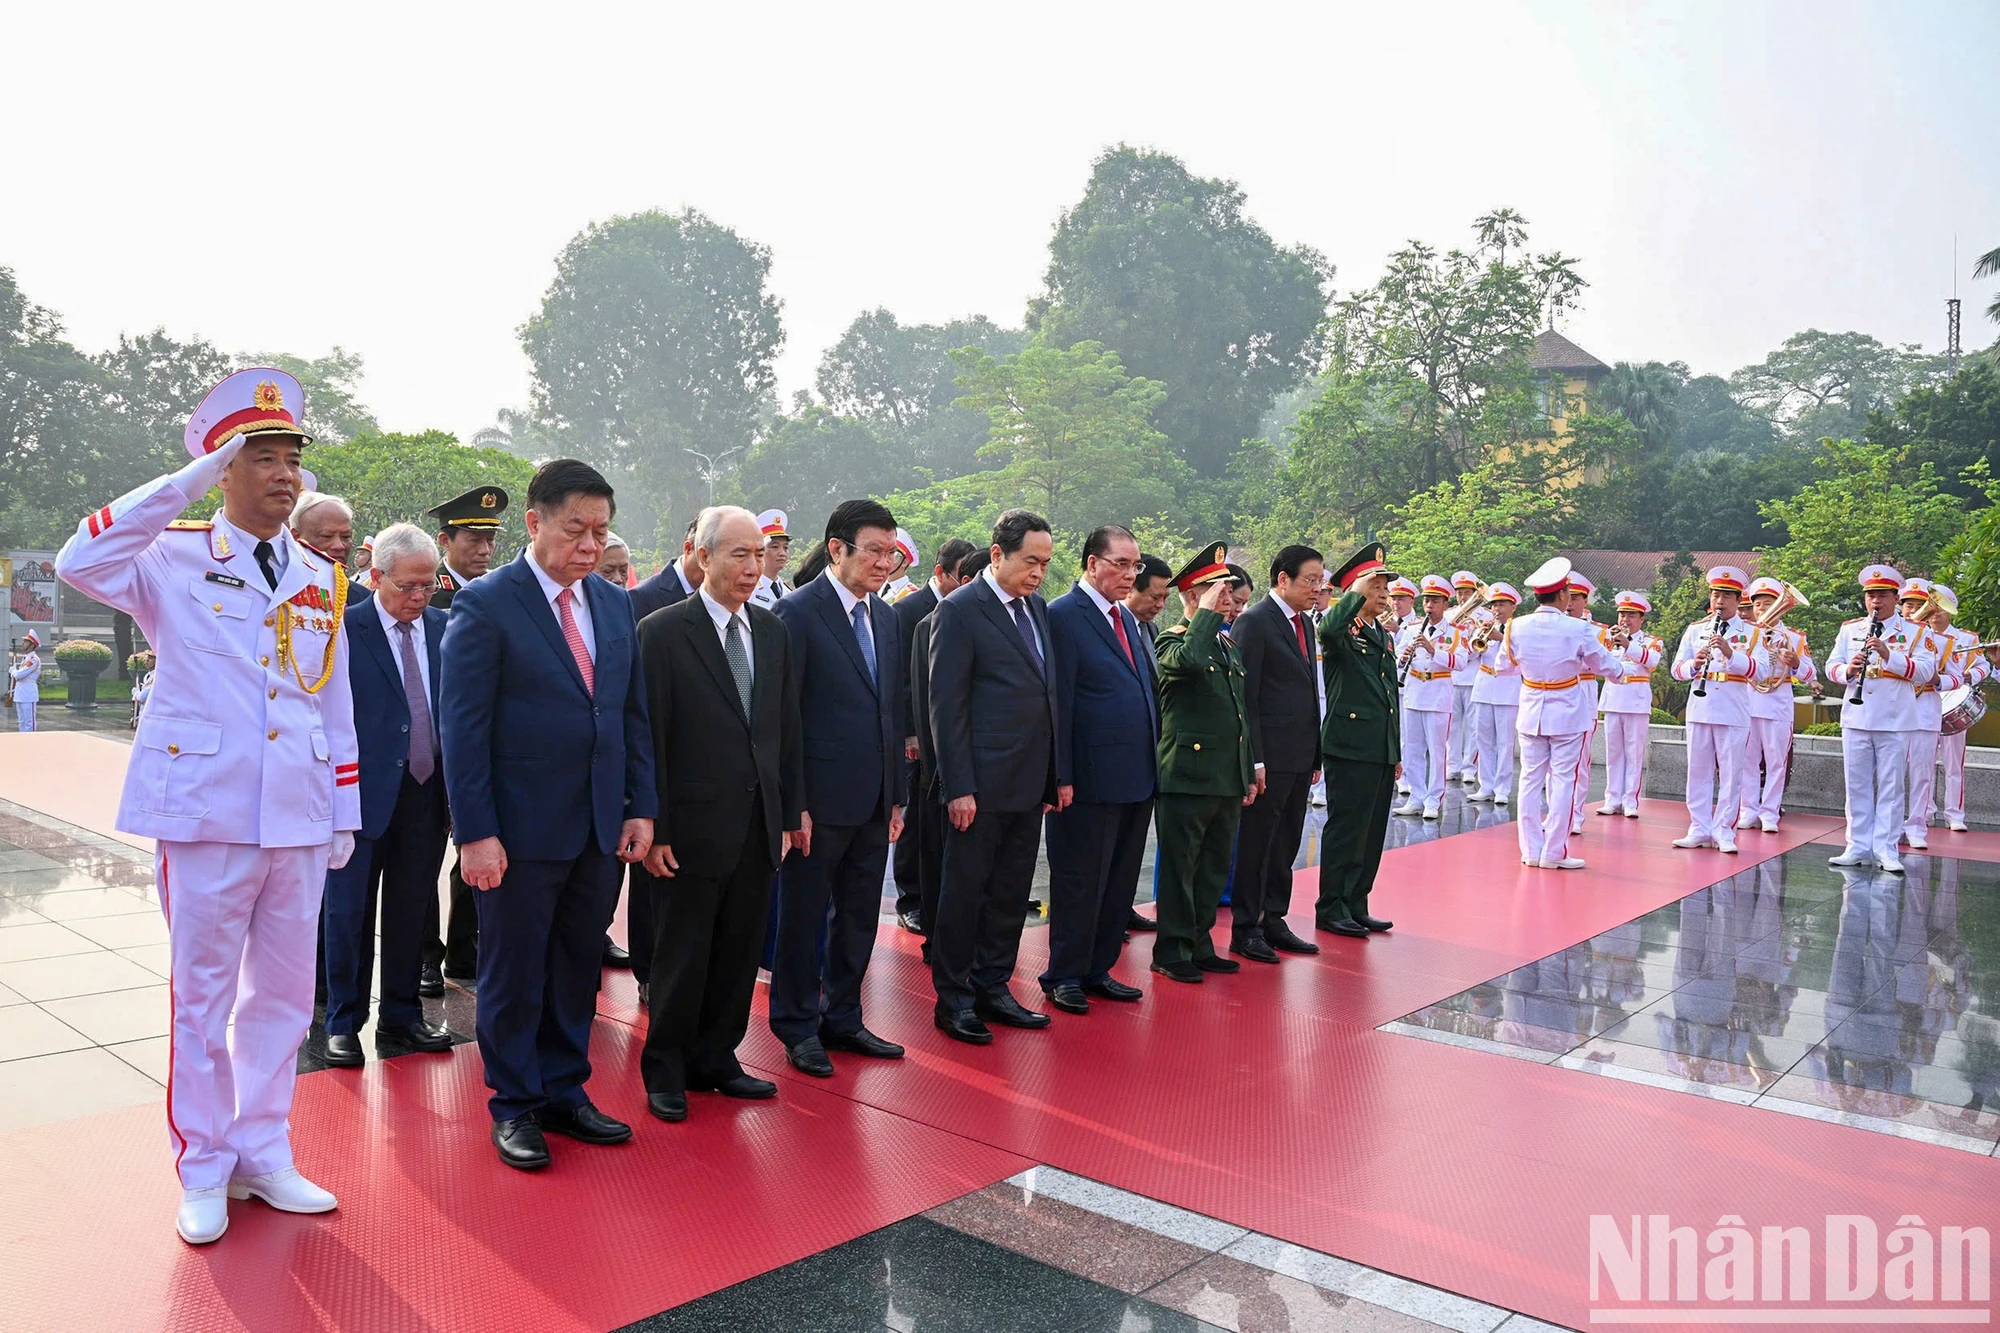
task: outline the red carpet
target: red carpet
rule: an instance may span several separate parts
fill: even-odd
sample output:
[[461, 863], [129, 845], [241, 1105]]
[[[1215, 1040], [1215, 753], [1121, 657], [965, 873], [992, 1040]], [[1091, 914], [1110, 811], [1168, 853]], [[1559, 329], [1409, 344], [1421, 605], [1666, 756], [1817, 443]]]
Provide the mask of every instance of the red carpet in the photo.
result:
[[[303, 1166], [344, 1198], [333, 1219], [294, 1219], [238, 1206], [230, 1236], [207, 1252], [189, 1251], [171, 1236], [173, 1188], [156, 1107], [0, 1136], [8, 1167], [0, 1192], [7, 1258], [0, 1325], [40, 1330], [123, 1328], [606, 1329], [840, 1241], [1040, 1161], [1324, 1251], [1568, 1325], [1588, 1323], [1588, 1217], [1664, 1213], [1704, 1235], [1724, 1215], [1819, 1232], [1826, 1213], [1869, 1213], [1886, 1232], [1905, 1213], [1929, 1224], [2000, 1227], [2000, 1164], [1946, 1149], [1373, 1031], [1378, 1024], [1630, 919], [1832, 829], [1835, 821], [1791, 816], [1782, 835], [1746, 834], [1743, 856], [1673, 850], [1678, 808], [1651, 802], [1646, 819], [1592, 821], [1581, 874], [1523, 870], [1509, 825], [1391, 852], [1374, 909], [1399, 922], [1393, 934], [1361, 942], [1319, 935], [1325, 954], [1185, 987], [1148, 974], [1143, 936], [1121, 970], [1149, 991], [1140, 1006], [1104, 1004], [1045, 1033], [1001, 1032], [989, 1049], [950, 1044], [930, 1027], [931, 990], [912, 937], [885, 928], [868, 988], [870, 1027], [911, 1047], [900, 1065], [845, 1059], [830, 1082], [794, 1075], [767, 1029], [754, 1021], [744, 1059], [783, 1082], [777, 1103], [743, 1107], [701, 1097], [684, 1127], [646, 1119], [636, 1085], [631, 984], [621, 976], [602, 999], [594, 1094], [606, 1110], [638, 1123], [638, 1143], [613, 1151], [556, 1143], [558, 1164], [538, 1179], [504, 1171], [487, 1148], [476, 1051], [305, 1077], [293, 1123]], [[1016, 990], [1032, 998], [1045, 935], [1029, 931]], [[1313, 873], [1301, 875], [1295, 926], [1309, 924]]]

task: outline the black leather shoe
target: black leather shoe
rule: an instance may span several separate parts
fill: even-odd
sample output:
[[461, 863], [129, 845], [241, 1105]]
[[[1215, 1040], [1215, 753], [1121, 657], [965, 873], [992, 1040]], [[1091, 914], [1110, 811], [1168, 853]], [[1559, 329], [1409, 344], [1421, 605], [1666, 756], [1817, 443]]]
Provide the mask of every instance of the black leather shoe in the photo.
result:
[[651, 1114], [664, 1121], [676, 1123], [686, 1121], [688, 1113], [686, 1093], [651, 1092], [648, 1096], [648, 1108]]
[[1154, 919], [1143, 915], [1132, 909], [1128, 915], [1127, 930], [1133, 932], [1156, 932], [1158, 928], [1157, 923]]
[[739, 1073], [720, 1080], [698, 1082], [689, 1078], [688, 1087], [698, 1090], [711, 1090], [731, 1098], [751, 1100], [774, 1098], [777, 1092], [777, 1085], [769, 1081], [756, 1078], [745, 1073]]
[[503, 1163], [520, 1170], [537, 1170], [549, 1165], [550, 1156], [544, 1135], [533, 1114], [525, 1114], [511, 1119], [493, 1122], [490, 1137]]
[[448, 963], [441, 968], [432, 964], [424, 964], [424, 980], [420, 985], [420, 993], [427, 995], [439, 995], [443, 993], [441, 987], [437, 992], [423, 991], [421, 987], [433, 978], [454, 980], [462, 982], [476, 982], [476, 966], [468, 965], [462, 968], [456, 965]]
[[1315, 954], [1321, 952], [1318, 945], [1297, 935], [1287, 925], [1279, 924], [1265, 926], [1264, 936], [1267, 943], [1274, 949], [1282, 953]]
[[1391, 929], [1393, 925], [1391, 921], [1375, 918], [1365, 914], [1354, 919], [1368, 931], [1379, 932], [1385, 932]]
[[361, 1067], [365, 1062], [365, 1056], [358, 1036], [350, 1034], [329, 1034], [326, 1039], [325, 1052], [325, 1061], [329, 1066], [345, 1068]]
[[[1198, 957], [1193, 960], [1195, 966], [1202, 971], [1221, 974], [1239, 973], [1241, 965], [1234, 960], [1211, 954], [1204, 957]], [[1272, 961], [1276, 961], [1274, 954]]]
[[435, 964], [425, 963], [422, 967], [418, 988], [419, 995], [428, 998], [442, 997], [445, 993], [445, 978], [440, 968]]
[[934, 1026], [952, 1039], [974, 1045], [987, 1045], [993, 1041], [993, 1034], [972, 1010], [947, 1011], [934, 1010]]
[[1101, 982], [1095, 983], [1085, 982], [1082, 987], [1085, 994], [1119, 1002], [1136, 1002], [1143, 998], [1144, 993], [1140, 988], [1127, 985], [1114, 979], [1107, 979]]
[[1353, 938], [1365, 938], [1368, 933], [1367, 928], [1354, 919], [1344, 917], [1336, 920], [1322, 920], [1315, 922], [1318, 929]]
[[631, 958], [628, 951], [607, 938], [602, 953], [601, 965], [606, 968], [627, 969], [631, 968]]
[[1155, 962], [1151, 964], [1151, 971], [1179, 982], [1199, 984], [1206, 980], [1202, 971], [1193, 961], [1181, 960], [1169, 962]]
[[545, 1107], [536, 1113], [536, 1122], [544, 1132], [560, 1134], [584, 1143], [599, 1145], [621, 1144], [630, 1140], [633, 1132], [630, 1126], [605, 1114], [587, 1102], [571, 1111]]
[[1081, 1015], [1090, 1013], [1090, 1004], [1080, 984], [1072, 982], [1059, 983], [1046, 993], [1049, 1001], [1058, 1009], [1067, 1013]]
[[885, 1040], [863, 1027], [849, 1033], [820, 1032], [820, 1041], [825, 1048], [841, 1050], [880, 1059], [899, 1059], [905, 1056], [905, 1048], [898, 1044]]
[[913, 909], [906, 911], [899, 912], [897, 917], [900, 928], [908, 932], [921, 936], [927, 935], [927, 929], [918, 910]]
[[1050, 1027], [1052, 1020], [1048, 1015], [1029, 1010], [1020, 1004], [1011, 994], [1003, 992], [1000, 996], [975, 1001], [974, 1013], [987, 1022], [1024, 1030], [1035, 1030]]
[[820, 1038], [810, 1037], [787, 1048], [788, 1060], [793, 1067], [803, 1073], [820, 1078], [831, 1078], [835, 1071]]
[[394, 1049], [397, 1054], [406, 1050], [434, 1053], [449, 1051], [453, 1045], [450, 1031], [442, 1026], [420, 1020], [407, 1027], [378, 1027], [375, 1037], [378, 1053], [389, 1054], [385, 1047]]
[[1260, 963], [1276, 964], [1281, 961], [1279, 954], [1261, 935], [1248, 935], [1240, 938], [1233, 939], [1229, 947], [1230, 952]]

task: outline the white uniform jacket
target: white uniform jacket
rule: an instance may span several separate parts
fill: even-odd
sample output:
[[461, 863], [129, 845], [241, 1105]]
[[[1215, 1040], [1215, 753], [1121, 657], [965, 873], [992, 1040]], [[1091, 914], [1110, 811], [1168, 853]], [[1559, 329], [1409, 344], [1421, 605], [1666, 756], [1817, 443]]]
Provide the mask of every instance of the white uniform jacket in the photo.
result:
[[[1818, 676], [1803, 632], [1780, 624], [1757, 632], [1752, 656], [1759, 660], [1758, 680], [1767, 686], [1782, 677], [1784, 683], [1768, 689], [1754, 689], [1750, 697], [1750, 716], [1767, 720], [1789, 722], [1793, 715], [1795, 685], [1810, 685]], [[1788, 648], [1796, 650], [1800, 656], [1798, 667], [1788, 670], [1776, 656]]]
[[1454, 671], [1468, 652], [1462, 647], [1458, 631], [1441, 623], [1430, 627], [1429, 648], [1417, 643], [1426, 623], [1420, 619], [1416, 624], [1407, 626], [1399, 633], [1396, 644], [1399, 664], [1402, 651], [1413, 643], [1419, 644], [1410, 662], [1403, 690], [1404, 708], [1414, 712], [1450, 712], [1452, 707], [1451, 689]]
[[1538, 607], [1532, 614], [1514, 616], [1504, 632], [1496, 671], [1521, 677], [1522, 689], [1516, 723], [1517, 734], [1550, 737], [1580, 735], [1592, 729], [1595, 713], [1595, 686], [1584, 678], [1588, 675], [1609, 675], [1617, 670], [1616, 660], [1598, 639], [1598, 627], [1587, 621], [1575, 619], [1551, 607]]
[[[58, 576], [89, 596], [132, 615], [160, 656], [127, 773], [116, 827], [123, 831], [168, 841], [248, 844], [271, 848], [328, 845], [336, 832], [360, 828], [357, 752], [344, 632], [335, 598], [335, 562], [279, 532], [285, 563], [275, 590], [270, 590], [253, 555], [256, 540], [217, 515], [213, 523], [168, 528], [178, 514], [209, 491], [240, 446], [234, 441], [174, 473], [147, 483], [87, 517], [57, 557]], [[280, 616], [287, 617], [295, 671], [281, 661], [277, 634]]]
[[18, 664], [11, 664], [9, 670], [11, 686], [11, 696], [15, 703], [39, 703], [39, 678], [42, 668], [39, 656], [33, 652], [22, 655]]
[[1664, 640], [1640, 630], [1634, 633], [1622, 649], [1610, 649], [1620, 669], [1605, 676], [1600, 699], [1600, 711], [1604, 713], [1634, 713], [1649, 716], [1652, 710], [1651, 672], [1658, 664], [1664, 651]]
[[1467, 614], [1458, 626], [1461, 637], [1457, 663], [1452, 672], [1452, 682], [1455, 687], [1475, 686], [1480, 678], [1480, 656], [1472, 652], [1469, 645], [1471, 637], [1484, 624], [1491, 622], [1495, 618], [1490, 610], [1480, 609]]
[[1499, 670], [1505, 627], [1495, 625], [1486, 645], [1477, 656], [1477, 678], [1473, 684], [1472, 703], [1515, 707], [1520, 703], [1521, 679], [1518, 673], [1503, 673]]
[[[1953, 626], [1942, 630], [1931, 630], [1932, 641], [1940, 646], [1940, 651], [1949, 653], [1949, 665], [1961, 685], [1981, 683], [1992, 675], [1992, 663], [1976, 648], [1980, 640], [1978, 635], [1960, 627]], [[1947, 664], [1941, 658], [1940, 670]]]
[[1862, 704], [1850, 703], [1854, 681], [1850, 662], [1868, 635], [1871, 619], [1865, 616], [1844, 622], [1828, 655], [1827, 676], [1842, 689], [1841, 728], [1876, 731], [1919, 731], [1928, 729], [1916, 691], [1918, 686], [1936, 684], [1938, 663], [1932, 637], [1896, 613], [1883, 622], [1881, 637], [1890, 650], [1887, 660], [1872, 658], [1867, 664]]
[[[1727, 620], [1720, 630], [1729, 647], [1729, 656], [1720, 659], [1711, 657], [1704, 668], [1707, 679], [1705, 695], [1690, 694], [1686, 710], [1686, 722], [1748, 727], [1750, 720], [1750, 697], [1755, 693], [1751, 683], [1760, 678], [1759, 671], [1768, 669], [1768, 660], [1761, 669], [1753, 654], [1755, 630], [1739, 616]], [[1672, 668], [1674, 678], [1684, 681], [1694, 681], [1693, 657], [1714, 632], [1715, 621], [1712, 616], [1689, 625], [1682, 635]]]

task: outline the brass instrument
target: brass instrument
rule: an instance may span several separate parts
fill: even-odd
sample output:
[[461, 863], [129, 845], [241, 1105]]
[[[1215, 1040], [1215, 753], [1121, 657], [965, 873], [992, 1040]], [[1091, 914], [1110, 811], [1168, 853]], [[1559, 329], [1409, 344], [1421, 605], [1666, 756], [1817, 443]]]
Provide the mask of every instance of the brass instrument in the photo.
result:
[[[1794, 609], [1810, 607], [1810, 600], [1792, 584], [1781, 583], [1781, 592], [1770, 608], [1753, 620], [1753, 629], [1767, 633], [1777, 627], [1784, 616]], [[1789, 670], [1783, 676], [1768, 680], [1753, 682], [1753, 689], [1761, 693], [1770, 694], [1782, 689], [1789, 689], [1792, 683]]]
[[1935, 592], [1927, 592], [1914, 614], [1904, 617], [1913, 623], [1928, 628], [1927, 622], [1930, 617], [1942, 609], [1941, 603]]
[[1490, 587], [1484, 583], [1476, 583], [1472, 597], [1466, 601], [1455, 605], [1447, 610], [1441, 621], [1442, 626], [1455, 629], [1466, 619], [1477, 612], [1484, 609], [1490, 600]]

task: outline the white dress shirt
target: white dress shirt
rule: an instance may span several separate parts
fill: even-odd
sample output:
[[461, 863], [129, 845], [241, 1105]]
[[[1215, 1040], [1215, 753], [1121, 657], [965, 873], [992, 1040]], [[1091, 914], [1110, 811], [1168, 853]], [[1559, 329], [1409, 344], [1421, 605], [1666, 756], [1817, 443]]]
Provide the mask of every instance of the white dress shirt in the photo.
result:
[[741, 623], [739, 630], [753, 682], [755, 673], [754, 658], [754, 644], [746, 607], [733, 613], [711, 596], [703, 585], [697, 592], [716, 629], [718, 640], [724, 649], [725, 661], [727, 657], [727, 635], [729, 622], [733, 618], [739, 619]]
[[[416, 660], [426, 701], [436, 698], [432, 690], [428, 661], [425, 618], [420, 613], [409, 625]], [[400, 622], [383, 607], [378, 597], [373, 603], [388, 638], [392, 659], [396, 662], [399, 680], [402, 667]]]
[[[576, 584], [569, 585], [575, 590], [571, 602], [571, 612], [593, 665], [596, 657], [596, 645], [586, 591], [580, 579]], [[556, 606], [556, 600], [563, 588], [538, 564], [531, 551], [524, 551], [520, 558], [525, 561], [539, 583], [560, 627], [562, 616], [561, 609]]]
[[[1014, 616], [1012, 603], [1016, 601], [1026, 601], [1010, 594], [998, 583], [989, 564], [981, 574], [1000, 601], [1003, 611], [1011, 622]], [[1028, 622], [1042, 660], [1046, 665], [1048, 658], [1047, 647], [1043, 640], [1031, 608], [1026, 608]]]

